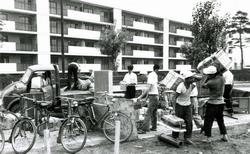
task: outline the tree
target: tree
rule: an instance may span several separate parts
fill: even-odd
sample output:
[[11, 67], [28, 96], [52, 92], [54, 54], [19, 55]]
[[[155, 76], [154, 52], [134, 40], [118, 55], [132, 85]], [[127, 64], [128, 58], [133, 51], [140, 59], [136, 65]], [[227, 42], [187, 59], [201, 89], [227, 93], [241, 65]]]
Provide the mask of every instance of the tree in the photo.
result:
[[109, 60], [111, 61], [112, 65], [112, 70], [116, 71], [119, 65], [117, 61], [117, 58], [122, 48], [124, 47], [129, 36], [130, 35], [126, 32], [121, 30], [115, 30], [115, 26], [109, 26], [111, 27], [106, 27], [102, 32], [99, 42], [100, 50], [101, 48], [101, 53], [109, 56]]
[[226, 33], [225, 32], [225, 27], [227, 22], [228, 16], [222, 17], [221, 18], [218, 14], [218, 9], [217, 9], [219, 5], [220, 4], [215, 1], [207, 1], [205, 2], [200, 2], [194, 7], [192, 15], [193, 21], [192, 20], [191, 30], [194, 37], [194, 38], [191, 45], [185, 44], [182, 46], [180, 50], [184, 53], [187, 59], [193, 66], [197, 66], [200, 61], [221, 49], [224, 49], [226, 44], [225, 37]]
[[[248, 18], [247, 17], [248, 13], [240, 11], [237, 11], [235, 15], [236, 16], [233, 16], [231, 21], [229, 23], [227, 27], [227, 31], [229, 34], [233, 34], [232, 37], [233, 35], [232, 41], [233, 39], [233, 47], [239, 47], [241, 52], [241, 69], [243, 69], [244, 61], [243, 48], [245, 45], [245, 43], [250, 42], [250, 38], [248, 37], [244, 37], [248, 35], [244, 35], [246, 34], [250, 34], [250, 23]], [[235, 33], [236, 35], [236, 36], [234, 35]]]

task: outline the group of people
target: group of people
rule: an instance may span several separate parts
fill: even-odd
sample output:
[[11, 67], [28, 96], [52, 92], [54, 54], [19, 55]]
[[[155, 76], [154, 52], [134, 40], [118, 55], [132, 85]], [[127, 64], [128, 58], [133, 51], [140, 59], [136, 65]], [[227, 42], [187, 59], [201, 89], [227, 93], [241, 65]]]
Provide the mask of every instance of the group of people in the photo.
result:
[[[216, 119], [219, 127], [220, 132], [222, 136], [221, 141], [228, 141], [227, 131], [224, 123], [223, 112], [226, 104], [226, 110], [229, 114], [233, 114], [233, 110], [232, 106], [231, 95], [233, 84], [233, 74], [229, 70], [223, 73], [215, 66], [210, 66], [203, 69], [202, 74], [207, 77], [202, 84], [203, 88], [208, 88], [209, 92], [209, 97], [206, 108], [204, 120], [204, 125], [201, 130], [205, 132], [206, 139], [202, 140], [205, 142], [211, 142], [211, 131], [214, 120]], [[184, 77], [184, 81], [180, 83], [175, 91], [173, 102], [174, 114], [178, 117], [184, 119], [186, 126], [186, 132], [184, 132], [184, 142], [188, 144], [193, 144], [192, 140], [191, 140], [193, 128], [193, 115], [198, 115], [198, 99], [197, 101], [198, 92], [196, 84], [197, 79], [191, 71], [185, 71], [180, 74]], [[157, 131], [157, 111], [159, 103], [159, 94], [158, 87], [159, 83], [158, 78], [159, 65], [155, 64], [153, 67], [153, 71], [147, 75], [147, 82], [148, 88], [136, 99], [141, 100], [146, 94], [149, 101], [148, 108], [142, 125], [138, 132], [140, 134], [144, 134], [148, 131]], [[122, 82], [126, 84], [125, 98], [132, 99], [130, 98], [135, 98], [136, 90], [135, 86], [137, 83], [137, 75], [133, 71], [133, 65], [128, 65], [128, 71], [125, 75]], [[71, 79], [73, 75], [75, 86], [78, 81], [77, 73], [80, 69], [79, 64], [75, 63], [71, 63], [68, 68], [68, 89], [71, 85]], [[173, 132], [172, 135], [173, 138], [179, 138], [179, 132]]]
[[[211, 66], [204, 68], [202, 73], [206, 78], [202, 84], [203, 88], [208, 88], [209, 92], [209, 99], [208, 99], [205, 113], [204, 122], [202, 129], [205, 133], [206, 138], [202, 141], [207, 142], [211, 142], [211, 132], [213, 123], [216, 118], [219, 127], [220, 133], [222, 136], [221, 141], [228, 141], [227, 131], [224, 123], [223, 112], [226, 110], [229, 114], [233, 114], [233, 110], [232, 106], [231, 95], [233, 84], [233, 74], [229, 70], [223, 73], [215, 66]], [[198, 115], [198, 90], [196, 85], [197, 79], [194, 74], [190, 71], [185, 71], [180, 74], [184, 77], [184, 81], [179, 84], [175, 92], [173, 103], [174, 113], [177, 117], [184, 119], [186, 126], [186, 131], [184, 134], [184, 142], [188, 144], [193, 144], [192, 140], [191, 140], [193, 128], [193, 115]], [[148, 89], [143, 92], [137, 99], [140, 100], [147, 94], [149, 100], [148, 109], [145, 116], [143, 123], [141, 127], [138, 131], [139, 134], [144, 134], [148, 131], [157, 131], [157, 112], [159, 101], [159, 94], [158, 87], [159, 83], [158, 78], [159, 65], [154, 65], [152, 72], [147, 75], [147, 81]], [[127, 85], [125, 97], [128, 98], [135, 98], [135, 86], [137, 83], [137, 78], [136, 74], [132, 72], [134, 66], [130, 65], [128, 68], [128, 72], [125, 76], [123, 80]], [[173, 138], [179, 138], [179, 132], [173, 132], [172, 135]]]

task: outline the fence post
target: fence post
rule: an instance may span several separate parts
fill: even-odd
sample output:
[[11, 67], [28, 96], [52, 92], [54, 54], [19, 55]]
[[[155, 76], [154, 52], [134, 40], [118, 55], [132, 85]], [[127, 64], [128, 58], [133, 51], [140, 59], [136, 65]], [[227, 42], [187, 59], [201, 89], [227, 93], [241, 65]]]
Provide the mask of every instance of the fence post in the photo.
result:
[[120, 138], [120, 121], [116, 120], [115, 123], [115, 141], [114, 150], [114, 154], [119, 154], [119, 150]]

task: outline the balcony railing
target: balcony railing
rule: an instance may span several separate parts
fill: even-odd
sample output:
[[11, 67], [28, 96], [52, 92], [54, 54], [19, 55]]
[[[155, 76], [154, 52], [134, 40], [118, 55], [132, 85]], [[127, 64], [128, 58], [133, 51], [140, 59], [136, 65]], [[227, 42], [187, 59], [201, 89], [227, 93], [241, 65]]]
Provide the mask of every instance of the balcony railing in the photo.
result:
[[37, 51], [37, 45], [31, 44], [32, 43], [28, 44], [24, 44], [16, 43], [16, 50], [19, 51]]
[[17, 68], [17, 67], [16, 63], [0, 63], [0, 69], [1, 67], [0, 72], [1, 73], [3, 73], [16, 72]]
[[17, 22], [15, 24], [15, 28], [16, 30], [29, 31], [36, 31], [36, 25], [31, 25]]

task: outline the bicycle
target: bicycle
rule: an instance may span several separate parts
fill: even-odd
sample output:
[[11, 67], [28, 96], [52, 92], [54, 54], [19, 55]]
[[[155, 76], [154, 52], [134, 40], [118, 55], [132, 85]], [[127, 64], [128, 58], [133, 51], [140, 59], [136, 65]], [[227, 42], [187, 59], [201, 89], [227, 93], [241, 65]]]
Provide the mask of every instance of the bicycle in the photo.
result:
[[[75, 99], [67, 97], [60, 97], [61, 100], [65, 99], [67, 103], [68, 113], [67, 117], [63, 122], [59, 129], [59, 132], [57, 142], [62, 144], [63, 148], [68, 152], [71, 153], [75, 153], [81, 150], [84, 146], [86, 142], [87, 134], [87, 129], [84, 123], [80, 118], [80, 116], [75, 114], [77, 112], [74, 112], [78, 107], [79, 104], [77, 100], [76, 102]], [[81, 101], [85, 101], [85, 98], [84, 100]]]
[[[110, 102], [108, 99], [108, 96], [112, 96], [105, 92], [97, 92], [100, 94], [105, 97], [105, 104], [95, 103], [93, 97], [92, 98], [88, 98], [81, 100], [74, 100], [79, 102], [80, 109], [81, 108], [84, 112], [84, 113], [79, 110], [78, 109], [79, 116], [85, 120], [83, 121], [88, 121], [92, 126], [94, 128], [101, 128], [105, 136], [109, 141], [114, 142], [115, 140], [115, 121], [118, 120], [121, 122], [120, 129], [120, 142], [124, 142], [129, 139], [133, 131], [133, 127], [131, 119], [125, 114], [119, 111], [111, 111], [111, 106], [116, 102], [114, 101]], [[100, 119], [97, 119], [96, 116], [94, 109], [93, 104], [103, 107], [104, 107], [108, 109], [102, 114]]]

